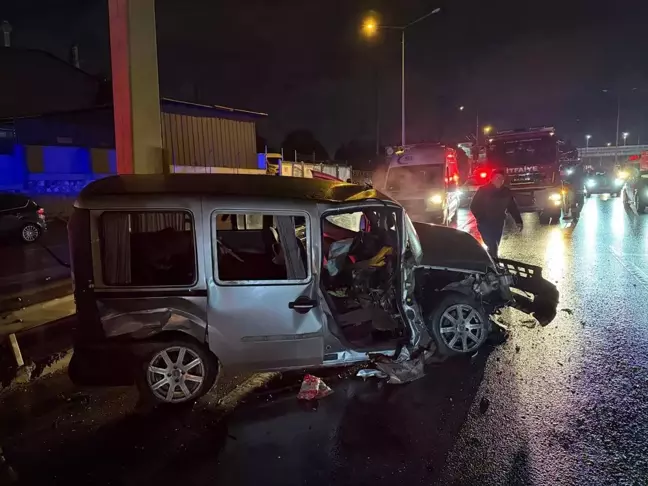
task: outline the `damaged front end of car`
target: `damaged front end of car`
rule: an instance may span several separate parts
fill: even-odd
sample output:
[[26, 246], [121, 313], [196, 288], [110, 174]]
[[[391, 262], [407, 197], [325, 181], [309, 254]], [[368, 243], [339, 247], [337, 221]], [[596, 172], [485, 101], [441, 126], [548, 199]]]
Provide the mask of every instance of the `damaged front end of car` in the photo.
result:
[[468, 233], [454, 229], [422, 223], [413, 223], [421, 249], [414, 268], [414, 288], [410, 290], [421, 311], [425, 327], [432, 338], [439, 353], [447, 356], [471, 354], [484, 344], [492, 328], [491, 316], [508, 307], [513, 307], [535, 317], [541, 325], [546, 325], [555, 317], [559, 295], [555, 285], [542, 278], [542, 268], [510, 260], [494, 261], [480, 244]]

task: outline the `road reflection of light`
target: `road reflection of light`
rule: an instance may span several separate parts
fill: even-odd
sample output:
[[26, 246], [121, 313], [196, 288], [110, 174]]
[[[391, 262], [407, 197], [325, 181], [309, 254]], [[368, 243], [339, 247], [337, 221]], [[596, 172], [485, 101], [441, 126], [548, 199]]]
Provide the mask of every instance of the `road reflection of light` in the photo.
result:
[[611, 227], [615, 242], [616, 241], [622, 240], [624, 236], [627, 222], [626, 221], [627, 216], [623, 205], [618, 203], [618, 201], [614, 201], [612, 210]]
[[551, 281], [558, 281], [564, 276], [566, 263], [565, 252], [565, 239], [562, 228], [553, 228], [547, 241], [547, 245], [545, 255], [545, 266], [546, 278]]
[[590, 200], [584, 207], [578, 224], [584, 227], [585, 238], [584, 243], [584, 249], [583, 253], [588, 260], [593, 260], [596, 256], [598, 225], [599, 221], [598, 210], [599, 212], [598, 201]]

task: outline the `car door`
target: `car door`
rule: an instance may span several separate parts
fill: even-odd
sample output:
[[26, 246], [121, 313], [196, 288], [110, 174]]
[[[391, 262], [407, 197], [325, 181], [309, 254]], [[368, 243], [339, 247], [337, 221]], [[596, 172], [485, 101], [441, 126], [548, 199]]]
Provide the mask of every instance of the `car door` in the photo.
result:
[[14, 194], [0, 194], [0, 232], [5, 233], [19, 229], [21, 224], [20, 215], [21, 209], [25, 207], [27, 203], [27, 199], [23, 196]]
[[[312, 242], [313, 225], [320, 227], [305, 210], [273, 209], [231, 213], [227, 211], [215, 211], [210, 218], [211, 232], [211, 254], [213, 274], [208, 283], [208, 341], [211, 349], [226, 367], [254, 369], [282, 369], [322, 365], [324, 352], [323, 311], [317, 299], [318, 281]], [[229, 218], [222, 219], [225, 214], [232, 214]]]

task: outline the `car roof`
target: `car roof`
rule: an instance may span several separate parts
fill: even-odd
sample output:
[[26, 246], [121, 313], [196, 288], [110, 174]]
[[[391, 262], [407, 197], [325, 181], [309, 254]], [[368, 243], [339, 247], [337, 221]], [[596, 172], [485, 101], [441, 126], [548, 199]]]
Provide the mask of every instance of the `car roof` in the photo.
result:
[[307, 178], [245, 174], [157, 174], [153, 175], [123, 175], [106, 177], [88, 184], [80, 193], [79, 200], [89, 200], [95, 197], [126, 195], [179, 195], [270, 198], [332, 202], [346, 202], [373, 199], [392, 201], [389, 197], [371, 188], [349, 183]]

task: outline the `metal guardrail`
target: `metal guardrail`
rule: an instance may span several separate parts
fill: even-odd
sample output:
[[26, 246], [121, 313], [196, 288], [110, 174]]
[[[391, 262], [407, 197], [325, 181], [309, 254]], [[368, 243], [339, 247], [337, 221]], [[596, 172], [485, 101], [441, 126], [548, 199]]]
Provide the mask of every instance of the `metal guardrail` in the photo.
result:
[[622, 156], [640, 155], [641, 152], [648, 151], [648, 145], [627, 145], [629, 146], [609, 147], [598, 147], [578, 148], [578, 153], [581, 158], [586, 157], [614, 157], [615, 155]]

